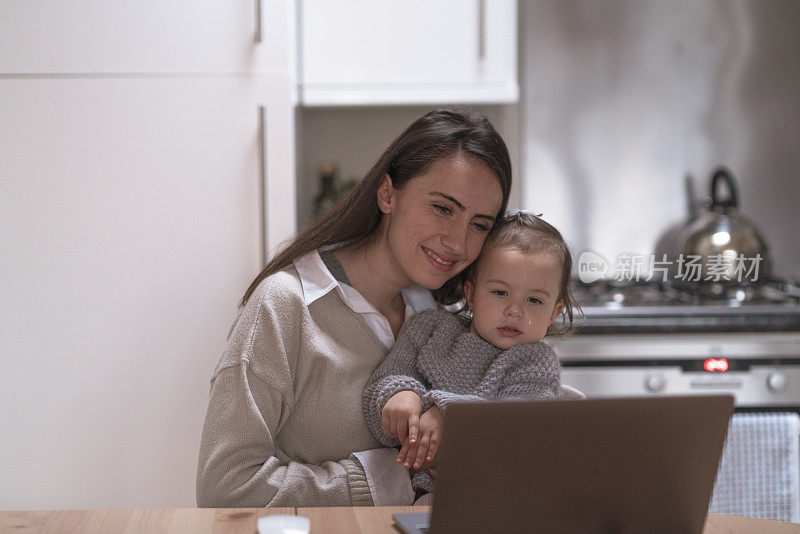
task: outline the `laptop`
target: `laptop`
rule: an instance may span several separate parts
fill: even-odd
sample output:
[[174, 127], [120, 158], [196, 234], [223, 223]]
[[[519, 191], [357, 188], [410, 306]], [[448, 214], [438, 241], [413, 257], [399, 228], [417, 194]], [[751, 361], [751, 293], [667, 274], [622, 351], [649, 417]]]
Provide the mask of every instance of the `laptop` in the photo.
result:
[[733, 395], [699, 395], [576, 400], [496, 401], [456, 404], [448, 408], [437, 463], [436, 489], [431, 513], [393, 514], [396, 526], [405, 534], [571, 532], [702, 532], [733, 407]]

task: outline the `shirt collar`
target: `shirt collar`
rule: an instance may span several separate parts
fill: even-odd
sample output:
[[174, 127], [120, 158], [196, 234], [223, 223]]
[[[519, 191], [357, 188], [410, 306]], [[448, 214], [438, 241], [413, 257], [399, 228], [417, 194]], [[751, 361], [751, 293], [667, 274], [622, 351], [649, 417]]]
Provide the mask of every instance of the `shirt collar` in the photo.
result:
[[303, 291], [304, 304], [308, 306], [315, 301], [325, 295], [332, 290], [337, 289], [342, 299], [346, 301], [346, 298], [340, 284], [333, 276], [324, 264], [317, 250], [315, 250], [293, 261], [295, 267], [299, 275]]
[[405, 288], [401, 291], [405, 301], [414, 311], [416, 313], [429, 309], [436, 308], [437, 306], [432, 294], [431, 291], [418, 285], [414, 284]]
[[[325, 265], [320, 256], [316, 250], [297, 259], [293, 262], [300, 278], [303, 291], [304, 304], [308, 306], [331, 291], [336, 290], [344, 302], [358, 313], [379, 312], [370, 304], [353, 288], [336, 280]], [[402, 294], [407, 308], [409, 307], [416, 313], [437, 306], [430, 291], [416, 284], [402, 289]]]

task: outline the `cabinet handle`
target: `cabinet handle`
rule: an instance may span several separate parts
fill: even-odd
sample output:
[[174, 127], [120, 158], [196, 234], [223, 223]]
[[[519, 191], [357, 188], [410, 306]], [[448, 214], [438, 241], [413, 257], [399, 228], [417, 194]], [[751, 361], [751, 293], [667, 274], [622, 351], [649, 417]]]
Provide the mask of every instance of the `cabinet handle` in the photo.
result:
[[478, 6], [478, 57], [482, 60], [484, 59], [486, 54], [485, 31], [485, 0], [478, 0], [477, 4]]
[[263, 234], [260, 239], [261, 247], [262, 268], [266, 266], [268, 249], [268, 218], [267, 207], [268, 193], [267, 180], [268, 176], [267, 163], [267, 130], [268, 126], [267, 121], [267, 107], [264, 105], [259, 105], [258, 113], [259, 131], [259, 163], [260, 195], [260, 205], [261, 225]]
[[262, 0], [255, 0], [255, 4], [256, 13], [255, 17], [256, 21], [255, 32], [255, 43], [262, 43]]

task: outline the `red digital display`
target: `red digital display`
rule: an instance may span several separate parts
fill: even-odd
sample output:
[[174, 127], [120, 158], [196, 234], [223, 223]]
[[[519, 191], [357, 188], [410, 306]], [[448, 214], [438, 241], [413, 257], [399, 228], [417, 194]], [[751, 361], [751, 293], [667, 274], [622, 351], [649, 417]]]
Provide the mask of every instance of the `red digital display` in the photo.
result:
[[729, 361], [725, 358], [709, 358], [704, 361], [703, 367], [705, 371], [712, 372], [726, 372], [729, 368]]

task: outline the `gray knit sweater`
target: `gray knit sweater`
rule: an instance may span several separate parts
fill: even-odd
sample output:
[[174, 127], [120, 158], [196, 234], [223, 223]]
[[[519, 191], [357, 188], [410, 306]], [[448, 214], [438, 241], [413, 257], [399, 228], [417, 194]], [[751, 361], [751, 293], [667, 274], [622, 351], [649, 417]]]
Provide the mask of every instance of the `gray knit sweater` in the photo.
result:
[[[402, 390], [414, 391], [421, 396], [423, 412], [435, 404], [446, 414], [447, 406], [453, 402], [506, 398], [553, 398], [559, 395], [560, 373], [557, 357], [551, 348], [543, 342], [517, 345], [505, 351], [494, 346], [468, 330], [455, 315], [443, 310], [427, 310], [416, 315], [403, 326], [389, 354], [375, 372], [365, 389], [363, 398], [365, 418], [369, 429], [378, 441], [389, 447], [400, 447], [399, 441], [386, 433], [382, 427], [382, 409], [390, 397]], [[423, 473], [414, 478], [412, 485], [417, 489], [432, 490], [432, 479]]]

